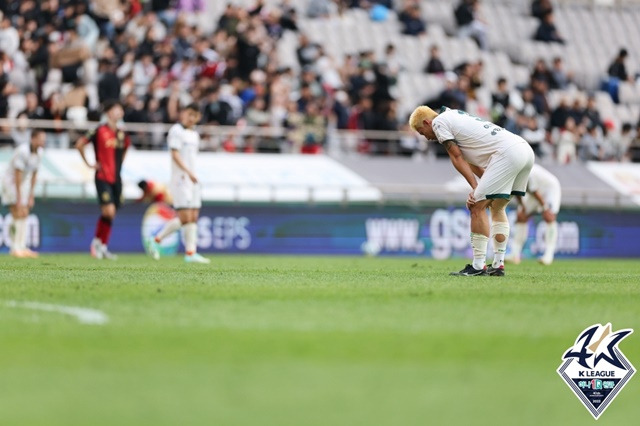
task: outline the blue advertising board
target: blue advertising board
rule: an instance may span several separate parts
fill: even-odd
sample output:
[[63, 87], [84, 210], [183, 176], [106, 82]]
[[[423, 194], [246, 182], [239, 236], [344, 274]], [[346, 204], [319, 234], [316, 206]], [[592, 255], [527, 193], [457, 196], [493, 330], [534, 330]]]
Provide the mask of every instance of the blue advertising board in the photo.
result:
[[[360, 254], [379, 255], [422, 256], [442, 259], [453, 257], [470, 257], [468, 211], [462, 207], [353, 205], [345, 207], [337, 205], [204, 205], [198, 223], [198, 246], [200, 252], [356, 255]], [[640, 257], [640, 211], [630, 211], [565, 209], [558, 216], [559, 226], [558, 257]], [[87, 252], [100, 211], [95, 203], [49, 200], [38, 203], [28, 220], [28, 245], [42, 252]], [[114, 223], [110, 247], [115, 252], [143, 252], [143, 238], [154, 233], [175, 214], [168, 206], [129, 204], [120, 210]], [[544, 250], [544, 223], [537, 217], [529, 222], [529, 235], [524, 255], [538, 255]], [[0, 252], [8, 251], [11, 216], [4, 210], [0, 215]], [[182, 250], [179, 234], [164, 241], [163, 249], [167, 255]], [[509, 216], [512, 223], [516, 213], [510, 210]]]

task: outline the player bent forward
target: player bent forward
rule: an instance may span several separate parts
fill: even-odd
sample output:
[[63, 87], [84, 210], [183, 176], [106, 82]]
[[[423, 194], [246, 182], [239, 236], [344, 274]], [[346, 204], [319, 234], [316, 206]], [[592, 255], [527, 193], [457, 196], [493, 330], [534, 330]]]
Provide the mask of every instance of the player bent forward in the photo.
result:
[[160, 241], [182, 227], [184, 231], [185, 251], [185, 261], [195, 263], [210, 263], [210, 260], [203, 257], [196, 252], [197, 244], [197, 221], [201, 204], [200, 186], [195, 174], [196, 158], [199, 149], [200, 137], [194, 128], [201, 118], [198, 104], [192, 103], [182, 109], [180, 116], [180, 122], [175, 124], [170, 128], [167, 138], [169, 148], [171, 152], [172, 165], [170, 191], [173, 196], [173, 208], [177, 210], [178, 216], [165, 224], [155, 237], [147, 242], [148, 252], [157, 261], [160, 256]]
[[[512, 195], [525, 195], [526, 183], [534, 161], [534, 154], [529, 144], [522, 138], [494, 124], [470, 115], [462, 110], [446, 109], [439, 114], [424, 105], [414, 110], [410, 118], [410, 127], [430, 140], [436, 140], [445, 147], [452, 163], [458, 172], [465, 178], [472, 188], [466, 203], [470, 211], [471, 243], [473, 251], [473, 262], [451, 275], [474, 276], [485, 275], [504, 276], [504, 258], [510, 229], [506, 213], [506, 207]], [[494, 257], [492, 267], [486, 268], [486, 252], [490, 235], [494, 245]], [[491, 213], [491, 227], [486, 210], [488, 207]]]
[[520, 263], [522, 250], [528, 236], [528, 220], [534, 213], [541, 213], [543, 219], [546, 223], [545, 238], [545, 252], [539, 259], [540, 264], [549, 265], [553, 262], [558, 236], [557, 215], [560, 209], [561, 199], [561, 188], [559, 180], [551, 173], [541, 166], [534, 164], [528, 182], [526, 195], [518, 198], [518, 208], [515, 232], [511, 246], [512, 252], [510, 260], [516, 264]]
[[35, 129], [31, 131], [30, 143], [19, 145], [15, 150], [9, 163], [2, 181], [2, 201], [4, 205], [8, 205], [13, 219], [12, 240], [10, 255], [22, 258], [37, 258], [37, 254], [26, 247], [26, 240], [27, 218], [35, 203], [34, 190], [37, 178], [37, 173], [46, 139], [45, 131], [39, 129]]

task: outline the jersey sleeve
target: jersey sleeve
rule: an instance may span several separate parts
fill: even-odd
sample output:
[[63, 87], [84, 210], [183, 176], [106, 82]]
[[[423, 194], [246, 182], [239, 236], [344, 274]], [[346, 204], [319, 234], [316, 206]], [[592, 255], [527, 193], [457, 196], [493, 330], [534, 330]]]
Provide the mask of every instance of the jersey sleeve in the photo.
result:
[[180, 127], [174, 125], [169, 131], [167, 137], [167, 141], [169, 149], [174, 150], [180, 150], [183, 145], [183, 140], [182, 142]]
[[92, 129], [86, 132], [83, 136], [87, 141], [87, 142], [95, 145], [96, 139], [97, 141], [97, 136], [99, 128], [95, 129]]
[[446, 141], [450, 140], [454, 140], [455, 138], [450, 129], [447, 122], [441, 117], [436, 117], [432, 123], [432, 128], [437, 139], [440, 144]]
[[22, 149], [19, 149], [14, 156], [12, 161], [12, 165], [14, 170], [19, 170], [23, 171], [27, 168], [28, 158], [28, 153], [26, 156]]

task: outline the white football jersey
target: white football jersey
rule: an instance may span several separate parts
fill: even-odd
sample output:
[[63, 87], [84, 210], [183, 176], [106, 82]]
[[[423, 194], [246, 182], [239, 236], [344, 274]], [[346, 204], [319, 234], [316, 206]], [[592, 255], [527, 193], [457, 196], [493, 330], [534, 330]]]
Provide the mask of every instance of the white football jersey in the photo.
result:
[[23, 184], [31, 179], [32, 174], [39, 168], [43, 152], [43, 148], [38, 148], [36, 152], [31, 152], [31, 146], [30, 142], [25, 144], [22, 144], [15, 148], [12, 158], [8, 164], [4, 174], [4, 183], [7, 185], [15, 185], [15, 171], [19, 170], [23, 171], [21, 184]]
[[481, 167], [486, 168], [492, 155], [503, 152], [517, 144], [528, 144], [524, 139], [488, 121], [471, 115], [462, 110], [448, 109], [436, 116], [432, 123], [432, 128], [440, 144], [448, 140], [454, 140], [460, 149], [464, 158], [469, 163]]
[[[185, 166], [193, 173], [195, 173], [197, 152], [199, 151], [200, 138], [199, 133], [192, 129], [187, 129], [178, 123], [173, 125], [168, 132], [167, 140], [169, 149], [178, 151]], [[172, 181], [189, 180], [188, 176], [172, 159]]]
[[532, 192], [538, 191], [543, 194], [551, 192], [559, 191], [560, 187], [560, 181], [551, 173], [538, 164], [534, 164], [530, 174], [527, 186], [527, 192]]

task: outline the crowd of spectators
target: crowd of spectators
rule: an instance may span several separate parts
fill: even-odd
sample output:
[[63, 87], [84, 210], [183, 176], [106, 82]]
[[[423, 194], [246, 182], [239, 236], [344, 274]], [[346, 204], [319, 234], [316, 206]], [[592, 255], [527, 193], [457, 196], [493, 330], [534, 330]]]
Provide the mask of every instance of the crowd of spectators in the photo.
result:
[[[291, 0], [282, 0], [276, 7], [257, 0], [248, 8], [229, 3], [211, 31], [206, 33], [198, 23], [206, 5], [203, 0], [29, 0], [1, 2], [0, 39], [0, 118], [8, 116], [10, 95], [23, 94], [23, 104], [17, 114], [18, 119], [47, 119], [59, 124], [66, 120], [78, 123], [99, 119], [101, 103], [116, 98], [124, 104], [126, 122], [158, 124], [176, 122], [180, 105], [195, 101], [202, 106], [202, 125], [231, 126], [223, 137], [205, 135], [205, 149], [250, 152], [297, 152], [312, 153], [321, 152], [333, 130], [395, 131], [405, 129], [406, 118], [399, 115], [396, 85], [404, 67], [393, 44], [388, 44], [379, 58], [370, 50], [335, 58], [329, 55], [321, 44], [312, 42], [299, 24], [299, 14], [322, 19], [355, 7], [367, 9], [372, 19], [385, 19], [385, 14], [397, 12], [402, 34], [421, 37], [429, 35], [419, 0], [310, 0], [304, 11]], [[538, 154], [566, 162], [578, 159], [623, 160], [633, 158], [639, 127], [629, 124], [618, 130], [599, 117], [593, 98], [564, 101], [555, 109], [549, 107], [548, 90], [572, 87], [574, 78], [559, 56], [550, 65], [541, 60], [534, 65], [528, 86], [511, 89], [505, 77], [498, 81], [490, 103], [475, 109], [530, 141]], [[480, 103], [476, 92], [485, 86], [482, 61], [463, 62], [448, 70], [440, 58], [439, 46], [433, 44], [423, 71], [442, 76], [443, 90], [437, 98], [423, 101], [436, 107], [467, 108], [469, 102]], [[463, 0], [452, 6], [460, 37], [472, 37], [481, 49], [490, 49], [479, 0]], [[382, 138], [344, 138], [345, 149], [374, 154], [411, 154], [428, 148], [406, 136], [398, 140]], [[298, 70], [278, 64], [277, 45], [286, 32], [292, 32], [297, 39]], [[134, 144], [141, 148], [164, 149], [164, 132], [160, 130], [133, 135]], [[47, 130], [48, 147], [69, 147], [75, 137], [61, 127]], [[549, 0], [533, 1], [532, 14], [541, 19], [541, 25], [553, 26], [553, 9]], [[608, 71], [623, 79], [625, 50]], [[27, 139], [24, 121], [10, 132], [16, 143]], [[269, 130], [263, 136], [240, 136], [246, 126]], [[562, 43], [558, 30], [536, 32], [552, 35]]]

